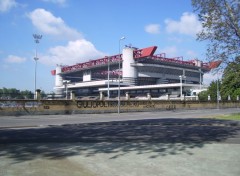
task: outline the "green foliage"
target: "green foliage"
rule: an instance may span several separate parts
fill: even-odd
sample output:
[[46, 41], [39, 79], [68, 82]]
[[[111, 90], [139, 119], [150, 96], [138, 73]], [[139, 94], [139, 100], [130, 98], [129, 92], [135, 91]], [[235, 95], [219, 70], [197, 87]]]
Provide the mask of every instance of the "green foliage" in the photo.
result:
[[5, 88], [1, 88], [3, 89], [0, 89], [0, 98], [3, 99], [31, 99], [33, 98], [33, 94], [32, 92], [27, 90], [23, 91], [18, 90], [14, 88], [8, 88], [10, 89]]
[[221, 82], [219, 80], [217, 81], [212, 81], [209, 86], [207, 91], [204, 91], [200, 92], [198, 96], [200, 101], [206, 101], [208, 100], [208, 96], [210, 96], [211, 100], [212, 101], [216, 101], [217, 99], [217, 85], [218, 87], [219, 92], [222, 86]]
[[237, 96], [238, 96], [240, 100], [240, 88], [238, 88], [233, 92], [232, 97], [233, 100], [237, 100]]
[[192, 5], [194, 9], [198, 14], [203, 27], [201, 31], [198, 34], [198, 41], [208, 41], [207, 56], [208, 60], [214, 60], [219, 59], [227, 63], [240, 54], [240, 45], [239, 47], [240, 41], [240, 9], [239, 0], [192, 0]]
[[34, 98], [34, 96], [32, 92], [27, 90], [23, 91], [21, 91], [21, 93], [24, 99], [30, 99]]
[[[8, 88], [2, 87], [4, 88], [0, 89], [0, 99], [33, 99], [34, 97], [34, 93], [28, 90], [21, 91], [14, 88]], [[40, 91], [42, 92], [40, 93], [42, 98], [46, 98], [47, 96], [47, 95], [44, 91]]]
[[47, 96], [47, 95], [44, 91], [40, 91], [42, 92], [40, 93], [42, 98], [46, 98]]
[[227, 67], [225, 69], [223, 74], [222, 81], [221, 94], [223, 99], [226, 100], [229, 94], [232, 98], [232, 99], [236, 100], [237, 95], [239, 95], [240, 97], [240, 57], [237, 57], [234, 62], [229, 63]]
[[203, 91], [199, 93], [198, 96], [200, 101], [207, 101], [208, 99], [208, 94], [209, 96], [208, 91]]
[[240, 120], [240, 113], [233, 113], [235, 114], [221, 115], [216, 116], [213, 118], [219, 119], [232, 120]]
[[[210, 96], [212, 101], [216, 101], [217, 99], [217, 90], [220, 90], [221, 88], [221, 83], [218, 79], [218, 81], [212, 81], [210, 84], [209, 88], [208, 89], [208, 93]], [[218, 85], [218, 89], [217, 87]]]

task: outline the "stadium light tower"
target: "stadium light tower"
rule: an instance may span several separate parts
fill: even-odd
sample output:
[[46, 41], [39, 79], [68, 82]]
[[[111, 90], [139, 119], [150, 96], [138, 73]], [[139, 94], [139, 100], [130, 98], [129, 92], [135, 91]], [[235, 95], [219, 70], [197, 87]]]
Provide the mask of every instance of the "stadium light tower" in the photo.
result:
[[[121, 62], [120, 57], [119, 58], [119, 67], [118, 82], [118, 115], [120, 112], [120, 64]], [[119, 40], [119, 56], [120, 56], [120, 51], [121, 53], [120, 49], [121, 51], [121, 41], [125, 39], [125, 37], [121, 37]]]
[[37, 44], [41, 41], [39, 40], [43, 37], [41, 36], [43, 35], [33, 34], [33, 37], [36, 44], [35, 57], [34, 56], [35, 64], [35, 71], [34, 86], [34, 92], [35, 90], [34, 95], [34, 99], [36, 99], [36, 85], [37, 79], [36, 81], [37, 75], [37, 62], [39, 59], [37, 53]]

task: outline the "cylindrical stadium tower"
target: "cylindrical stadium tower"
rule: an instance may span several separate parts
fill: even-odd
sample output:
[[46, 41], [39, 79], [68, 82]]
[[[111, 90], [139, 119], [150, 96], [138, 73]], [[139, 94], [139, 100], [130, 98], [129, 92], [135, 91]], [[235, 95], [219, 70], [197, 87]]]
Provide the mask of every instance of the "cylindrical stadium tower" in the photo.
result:
[[134, 67], [130, 65], [135, 63], [135, 61], [133, 55], [134, 48], [127, 47], [123, 49], [123, 53], [122, 57], [123, 59], [122, 68], [122, 72], [123, 82], [125, 83], [129, 83], [129, 85], [135, 85], [137, 77], [137, 69]]
[[61, 87], [63, 86], [63, 79], [61, 75], [60, 75], [62, 71], [61, 72], [62, 67], [59, 65], [57, 65], [56, 70], [55, 85], [55, 93], [58, 94], [62, 94], [63, 93], [63, 89], [59, 87]]

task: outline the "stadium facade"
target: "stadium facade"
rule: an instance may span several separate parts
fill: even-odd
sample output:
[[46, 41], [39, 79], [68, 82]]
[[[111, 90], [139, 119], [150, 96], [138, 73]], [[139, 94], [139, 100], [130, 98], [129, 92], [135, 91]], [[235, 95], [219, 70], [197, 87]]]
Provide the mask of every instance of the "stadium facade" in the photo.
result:
[[55, 85], [54, 89], [56, 94], [66, 94], [73, 91], [78, 98], [87, 97], [98, 97], [104, 95], [110, 98], [123, 97], [133, 97], [137, 98], [150, 96], [153, 98], [160, 98], [168, 96], [175, 97], [181, 97], [185, 95], [191, 95], [193, 90], [202, 89], [203, 74], [210, 70], [209, 64], [205, 63], [196, 59], [184, 61], [182, 57], [171, 58], [167, 58], [165, 53], [158, 54], [154, 54], [157, 48], [156, 46], [140, 49], [129, 46], [125, 46], [121, 54], [106, 57], [70, 66], [63, 66], [59, 65], [51, 72], [55, 77]]

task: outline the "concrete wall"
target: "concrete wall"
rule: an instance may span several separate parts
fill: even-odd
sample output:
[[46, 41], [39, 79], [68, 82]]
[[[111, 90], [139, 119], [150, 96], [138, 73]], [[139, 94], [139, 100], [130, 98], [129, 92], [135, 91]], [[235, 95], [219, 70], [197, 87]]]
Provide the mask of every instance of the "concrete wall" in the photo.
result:
[[[16, 115], [14, 116], [23, 115], [34, 115], [65, 114], [93, 113], [104, 113], [117, 112], [118, 106], [118, 101], [102, 101], [90, 100], [86, 101], [58, 100], [41, 100], [37, 101], [31, 100], [0, 100], [0, 116], [11, 115]], [[196, 109], [206, 109], [217, 108], [217, 103], [208, 101], [209, 102], [191, 101], [166, 101], [154, 100], [150, 101], [146, 100], [139, 100], [134, 101], [130, 100], [131, 101], [121, 101], [120, 112], [128, 112], [151, 111], [155, 111], [178, 110], [183, 109], [187, 110]], [[220, 102], [219, 108], [240, 108], [240, 101], [227, 101], [225, 102]]]

